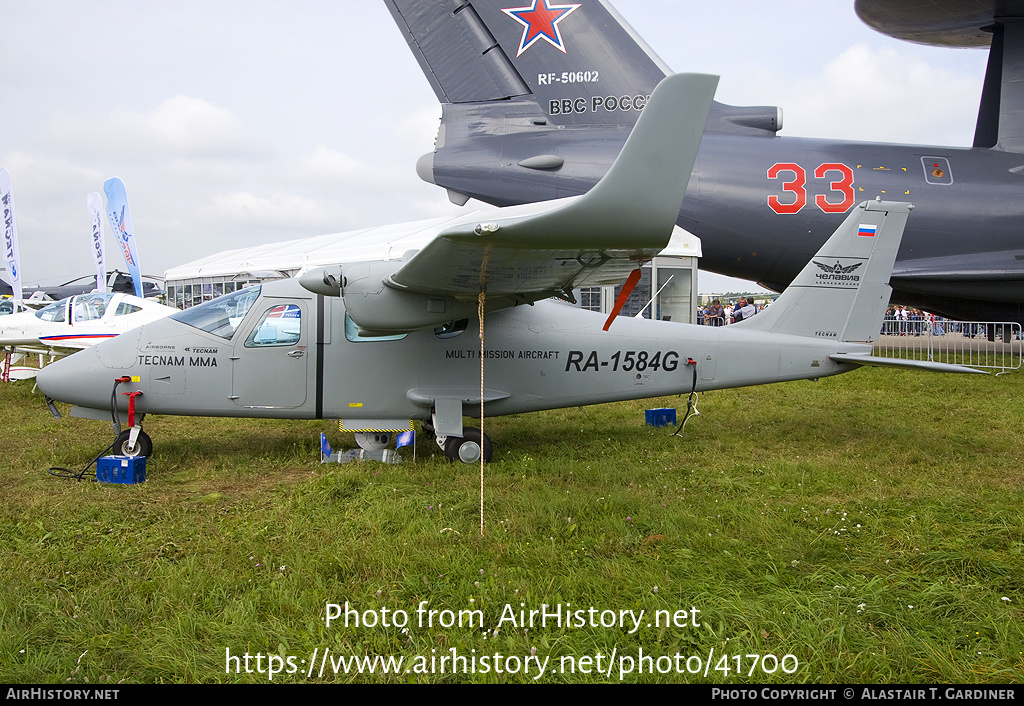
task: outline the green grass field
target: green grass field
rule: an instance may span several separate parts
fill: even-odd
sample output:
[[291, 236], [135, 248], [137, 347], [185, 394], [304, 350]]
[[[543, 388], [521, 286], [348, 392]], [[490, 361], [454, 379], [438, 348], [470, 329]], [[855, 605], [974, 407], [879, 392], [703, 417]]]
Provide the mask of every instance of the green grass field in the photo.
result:
[[[970, 683], [1021, 682], [1024, 677], [1024, 517], [1022, 489], [1024, 450], [1023, 376], [943, 376], [887, 370], [863, 370], [834, 379], [706, 393], [682, 437], [642, 424], [645, 407], [685, 407], [685, 396], [487, 420], [486, 430], [496, 443], [495, 462], [486, 467], [483, 536], [480, 531], [479, 467], [448, 464], [433, 445], [421, 440], [416, 463], [320, 465], [317, 436], [324, 430], [335, 447], [353, 444], [330, 423], [153, 417], [145, 425], [156, 446], [143, 485], [125, 486], [59, 479], [46, 473], [50, 465], [80, 469], [111, 440], [109, 424], [50, 416], [29, 382], [0, 386], [6, 430], [0, 476], [0, 683], [260, 682], [297, 682], [467, 682]], [[564, 620], [521, 624], [519, 611], [539, 611], [546, 605]]]

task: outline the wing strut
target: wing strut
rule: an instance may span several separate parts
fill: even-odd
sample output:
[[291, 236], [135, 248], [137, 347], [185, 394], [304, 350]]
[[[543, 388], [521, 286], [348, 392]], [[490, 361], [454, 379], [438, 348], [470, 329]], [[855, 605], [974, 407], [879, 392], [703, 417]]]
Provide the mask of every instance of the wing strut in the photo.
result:
[[641, 268], [638, 267], [630, 273], [616, 302], [613, 309], [606, 322], [603, 328], [604, 331], [608, 331], [613, 321], [618, 315], [641, 277]]

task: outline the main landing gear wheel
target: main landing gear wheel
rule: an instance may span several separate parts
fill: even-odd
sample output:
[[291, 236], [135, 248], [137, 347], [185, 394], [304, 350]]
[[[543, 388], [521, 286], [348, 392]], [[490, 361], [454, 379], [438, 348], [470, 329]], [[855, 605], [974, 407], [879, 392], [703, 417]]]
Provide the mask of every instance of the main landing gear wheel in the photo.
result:
[[386, 449], [391, 443], [393, 436], [390, 432], [356, 432], [354, 435], [357, 445], [361, 448], [368, 451], [378, 451]]
[[493, 450], [491, 440], [477, 428], [467, 427], [463, 429], [463, 437], [449, 436], [445, 442], [444, 452], [447, 459], [452, 462], [459, 461], [466, 463], [472, 463], [479, 462], [482, 453], [484, 461], [491, 462]]
[[116, 455], [120, 455], [134, 457], [148, 457], [152, 454], [153, 446], [151, 439], [144, 431], [140, 431], [137, 438], [134, 446], [129, 446], [131, 429], [124, 429], [118, 436], [114, 444], [113, 451]]

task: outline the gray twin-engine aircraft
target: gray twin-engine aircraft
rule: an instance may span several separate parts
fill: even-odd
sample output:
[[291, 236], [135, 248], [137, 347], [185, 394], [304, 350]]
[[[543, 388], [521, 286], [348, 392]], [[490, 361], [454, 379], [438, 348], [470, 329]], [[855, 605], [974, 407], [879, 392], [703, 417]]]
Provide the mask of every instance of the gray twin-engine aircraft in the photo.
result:
[[[609, 173], [586, 195], [540, 204], [494, 209], [447, 222], [423, 248], [395, 259], [318, 268], [299, 277], [235, 292], [134, 330], [44, 368], [36, 379], [47, 399], [73, 403], [72, 415], [105, 419], [131, 417], [118, 442], [120, 453], [149, 455], [153, 445], [140, 426], [147, 414], [340, 419], [366, 449], [379, 442], [379, 432], [409, 428], [415, 419], [434, 431], [448, 458], [469, 461], [490, 458], [492, 444], [479, 430], [463, 426], [463, 415], [491, 416], [833, 375], [874, 363], [966, 372], [966, 367], [876, 359], [869, 344], [879, 333], [890, 290], [887, 285], [910, 205], [869, 200], [855, 209], [775, 304], [747, 321], [721, 328], [627, 318], [613, 320], [548, 299], [582, 286], [617, 283], [668, 244], [718, 82], [716, 77], [681, 73], [661, 81]], [[479, 337], [481, 305], [484, 309], [483, 347]]]
[[[902, 242], [891, 281], [895, 301], [959, 319], [1024, 322], [1024, 99], [1024, 3], [1020, 0], [944, 0], [937, 2], [894, 0], [856, 0], [857, 11], [871, 26], [891, 36], [939, 46], [992, 46], [973, 148], [916, 146], [780, 137], [781, 111], [775, 107], [713, 106], [678, 224], [702, 239], [701, 268], [759, 282], [777, 291], [787, 286], [856, 204], [876, 197], [911, 201], [918, 207]], [[605, 0], [434, 0], [384, 0], [443, 107], [436, 147], [417, 166], [422, 179], [446, 188], [452, 201], [462, 204], [471, 197], [502, 206], [583, 194], [606, 172], [646, 103], [651, 90], [670, 70]], [[722, 3], [723, 27], [736, 7]], [[865, 96], [865, 108], [885, 109]]]

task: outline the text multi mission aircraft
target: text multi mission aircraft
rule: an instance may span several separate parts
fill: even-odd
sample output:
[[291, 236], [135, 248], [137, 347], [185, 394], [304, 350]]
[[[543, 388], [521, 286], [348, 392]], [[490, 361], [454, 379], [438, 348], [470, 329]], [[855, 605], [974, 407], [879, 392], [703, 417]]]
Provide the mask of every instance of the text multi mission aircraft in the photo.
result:
[[[668, 245], [717, 84], [717, 77], [682, 74], [663, 79], [609, 173], [585, 196], [463, 215], [440, 225], [422, 249], [393, 259], [318, 268], [301, 276], [235, 292], [142, 327], [43, 368], [36, 381], [48, 399], [73, 403], [72, 415], [113, 420], [112, 399], [139, 422], [145, 414], [340, 419], [362, 445], [372, 443], [374, 431], [408, 429], [414, 419], [434, 430], [449, 459], [472, 460], [491, 456], [491, 442], [477, 430], [463, 427], [463, 415], [491, 416], [833, 375], [867, 364], [902, 364], [872, 357], [869, 342], [878, 335], [890, 290], [887, 284], [909, 210], [908, 204], [869, 201], [855, 209], [791, 286], [768, 310], [740, 324], [719, 328], [626, 318], [602, 327], [604, 316], [545, 299], [585, 285], [617, 282]], [[149, 454], [151, 443], [134, 422], [119, 438], [122, 452]], [[906, 364], [939, 371], [970, 370], [930, 363]], [[480, 305], [484, 306], [483, 351], [478, 334]], [[818, 263], [842, 269], [825, 273]]]
[[[1024, 322], [1024, 67], [1024, 2], [1017, 0], [945, 0], [933, 3], [892, 0], [855, 0], [858, 14], [879, 31], [916, 42], [950, 46], [992, 45], [973, 148], [906, 146], [781, 137], [781, 111], [774, 107], [713, 106], [678, 225], [702, 238], [701, 268], [759, 282], [779, 291], [791, 281], [856, 203], [877, 197], [914, 201], [917, 208], [905, 234], [891, 280], [897, 302], [960, 319]], [[434, 152], [419, 160], [420, 177], [446, 188], [456, 204], [473, 197], [499, 206], [584, 194], [612, 162], [653, 88], [670, 71], [605, 0], [455, 0], [448, 2], [385, 0], [442, 104], [442, 121]]]

